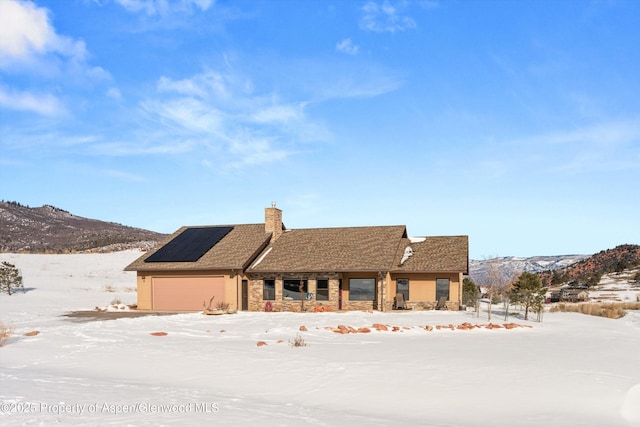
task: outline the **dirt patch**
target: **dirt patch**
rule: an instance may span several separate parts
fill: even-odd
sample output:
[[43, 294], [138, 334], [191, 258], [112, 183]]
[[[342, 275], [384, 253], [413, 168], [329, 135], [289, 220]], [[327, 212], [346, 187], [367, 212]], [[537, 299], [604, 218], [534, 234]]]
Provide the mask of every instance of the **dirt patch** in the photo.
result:
[[80, 323], [84, 322], [112, 320], [124, 318], [134, 318], [148, 316], [162, 316], [178, 314], [174, 312], [163, 312], [141, 311], [102, 311], [93, 310], [89, 311], [75, 311], [66, 313], [61, 316], [64, 317], [71, 321]]

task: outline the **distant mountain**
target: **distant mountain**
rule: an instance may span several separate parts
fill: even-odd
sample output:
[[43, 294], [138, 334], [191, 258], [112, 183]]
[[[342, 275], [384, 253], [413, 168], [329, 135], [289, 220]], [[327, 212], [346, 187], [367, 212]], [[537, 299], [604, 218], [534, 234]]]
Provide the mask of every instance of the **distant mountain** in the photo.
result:
[[611, 273], [621, 272], [635, 267], [640, 266], [640, 245], [623, 244], [611, 249], [604, 250], [585, 259], [560, 269], [540, 273], [540, 276], [547, 285], [554, 286], [564, 284], [570, 284], [576, 286], [583, 286], [590, 287], [598, 284], [603, 275]]
[[486, 283], [487, 279], [489, 266], [495, 263], [500, 271], [506, 276], [518, 275], [523, 272], [539, 273], [544, 271], [561, 269], [581, 261], [588, 258], [591, 255], [565, 255], [561, 256], [551, 256], [517, 257], [511, 256], [480, 260], [470, 260], [469, 264], [469, 276], [474, 282], [479, 284]]
[[34, 208], [15, 202], [0, 201], [0, 252], [58, 253], [81, 252], [106, 252], [134, 248], [147, 248], [154, 247], [158, 241], [163, 239], [166, 235], [146, 230], [126, 226], [111, 222], [107, 222], [76, 216], [62, 209], [50, 205]]

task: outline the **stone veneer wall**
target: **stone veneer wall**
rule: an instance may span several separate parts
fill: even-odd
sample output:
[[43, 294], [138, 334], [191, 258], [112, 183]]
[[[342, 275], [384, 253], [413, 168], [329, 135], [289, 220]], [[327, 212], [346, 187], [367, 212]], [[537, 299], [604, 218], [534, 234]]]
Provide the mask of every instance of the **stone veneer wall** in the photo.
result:
[[[300, 274], [297, 278], [308, 278], [308, 292], [312, 292], [315, 296], [310, 300], [305, 300], [303, 305], [300, 300], [283, 301], [283, 275], [259, 274], [253, 274], [249, 281], [248, 311], [265, 311], [265, 305], [267, 301], [263, 299], [263, 279], [275, 279], [275, 300], [271, 300], [273, 311], [281, 311], [298, 312], [302, 311], [313, 312], [319, 306], [326, 307], [331, 311], [337, 311], [339, 306], [339, 280], [341, 276], [339, 273], [329, 273], [323, 274]], [[393, 301], [387, 301], [383, 292], [386, 282], [385, 277], [379, 277], [378, 280], [376, 301], [351, 301], [347, 298], [342, 301], [342, 310], [354, 310], [369, 311], [374, 310], [393, 311]], [[329, 279], [329, 301], [317, 301], [316, 278]], [[437, 301], [407, 301], [407, 307], [416, 310], [432, 310], [436, 308]], [[448, 310], [459, 310], [458, 302], [453, 301], [447, 301]], [[285, 276], [292, 279], [291, 275]]]
[[[336, 273], [332, 273], [320, 274], [314, 273], [312, 274], [301, 274], [296, 277], [286, 274], [286, 278], [306, 278], [308, 281], [308, 287], [307, 292], [312, 292], [314, 295], [312, 299], [301, 302], [300, 300], [283, 301], [282, 297], [283, 293], [283, 278], [285, 278], [282, 274], [273, 275], [269, 274], [253, 274], [249, 280], [248, 311], [265, 311], [265, 306], [268, 301], [263, 299], [263, 279], [275, 279], [275, 300], [271, 300], [273, 311], [289, 311], [293, 312], [308, 311], [314, 312], [317, 306], [327, 307], [331, 311], [338, 311], [339, 287], [339, 281], [340, 275]], [[316, 280], [319, 278], [329, 280], [329, 301], [320, 301], [316, 300], [317, 294]]]
[[[437, 301], [407, 301], [406, 305], [409, 309], [416, 310], [434, 310], [437, 304]], [[447, 301], [446, 304], [448, 310], [452, 310], [456, 311], [460, 309], [458, 303], [454, 301]], [[393, 303], [388, 301], [385, 305], [385, 310], [393, 311]]]

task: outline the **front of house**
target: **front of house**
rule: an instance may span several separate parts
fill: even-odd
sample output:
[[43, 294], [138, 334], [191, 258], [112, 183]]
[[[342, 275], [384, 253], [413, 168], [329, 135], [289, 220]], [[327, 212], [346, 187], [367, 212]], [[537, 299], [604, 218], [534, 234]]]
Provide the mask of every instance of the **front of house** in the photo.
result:
[[282, 211], [274, 206], [265, 209], [265, 223], [223, 226], [183, 227], [157, 248], [134, 261], [124, 270], [137, 271], [138, 309], [160, 311], [198, 311], [209, 305], [228, 307], [233, 310], [263, 311], [372, 310], [391, 310], [399, 293], [409, 309], [433, 309], [438, 301], [444, 301], [448, 309], [458, 309], [461, 305], [463, 275], [468, 274], [468, 236], [439, 236], [416, 239], [408, 238], [405, 226], [323, 228], [287, 230], [282, 221]]

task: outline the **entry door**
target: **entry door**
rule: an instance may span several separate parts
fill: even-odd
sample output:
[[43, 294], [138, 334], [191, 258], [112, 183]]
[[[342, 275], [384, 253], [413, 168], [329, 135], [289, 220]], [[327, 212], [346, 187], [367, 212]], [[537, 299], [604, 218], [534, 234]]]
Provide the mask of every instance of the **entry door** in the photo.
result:
[[244, 311], [248, 311], [248, 281], [246, 280], [242, 280], [242, 310]]

